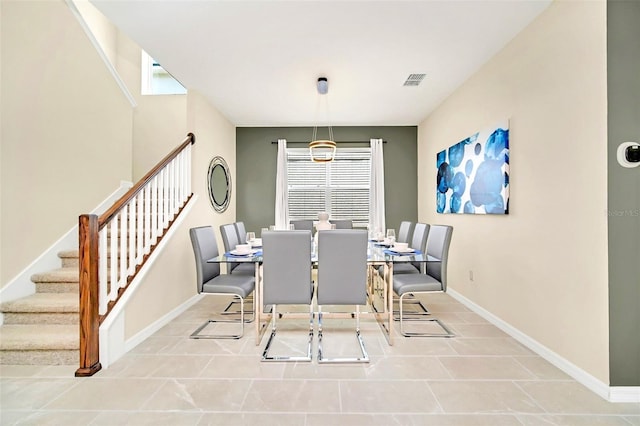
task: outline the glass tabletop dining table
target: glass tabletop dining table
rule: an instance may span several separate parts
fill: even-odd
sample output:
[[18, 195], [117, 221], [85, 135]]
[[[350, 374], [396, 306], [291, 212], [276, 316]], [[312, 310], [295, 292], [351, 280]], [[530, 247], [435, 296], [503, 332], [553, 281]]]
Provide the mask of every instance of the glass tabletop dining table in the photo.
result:
[[[421, 252], [411, 249], [401, 252], [396, 251], [381, 241], [373, 241], [368, 242], [367, 256], [368, 272], [367, 293], [371, 311], [360, 311], [360, 317], [373, 316], [383, 331], [389, 345], [393, 345], [393, 265], [400, 263], [424, 263], [438, 260]], [[256, 288], [254, 292], [256, 311], [255, 315], [256, 345], [260, 343], [262, 335], [270, 318], [271, 312], [261, 302], [262, 291], [261, 266], [263, 260], [261, 247], [253, 247], [251, 253], [243, 254], [236, 254], [232, 252], [227, 252], [208, 260], [209, 263], [253, 263], [255, 267]], [[324, 317], [348, 318], [351, 314], [341, 313], [323, 313]], [[317, 251], [313, 248], [311, 263], [316, 267], [318, 259]], [[306, 314], [287, 313], [286, 317], [297, 317], [304, 318]], [[379, 266], [383, 266], [383, 274], [378, 273]]]

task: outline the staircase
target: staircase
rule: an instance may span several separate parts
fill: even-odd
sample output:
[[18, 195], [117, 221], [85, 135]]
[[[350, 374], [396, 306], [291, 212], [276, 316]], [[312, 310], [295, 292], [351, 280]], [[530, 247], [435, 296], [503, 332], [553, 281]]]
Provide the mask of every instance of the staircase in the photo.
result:
[[35, 274], [30, 278], [36, 284], [36, 293], [20, 299], [0, 304], [0, 309], [4, 316], [4, 323], [0, 328], [0, 364], [47, 365], [77, 365], [79, 361], [79, 283], [78, 250], [59, 252], [62, 267], [52, 271]]
[[[195, 142], [195, 135], [190, 132], [184, 140], [124, 194], [100, 214], [83, 214], [79, 216], [78, 235], [78, 249], [60, 252], [61, 268], [32, 275], [31, 280], [36, 284], [36, 291], [33, 295], [0, 304], [0, 311], [3, 315], [3, 323], [0, 327], [0, 364], [47, 365], [77, 365], [76, 376], [91, 376], [100, 370], [99, 349], [99, 321], [101, 316], [106, 316], [146, 262], [154, 250], [194, 195], [191, 189], [191, 147]], [[106, 265], [106, 274], [101, 280], [95, 266]], [[80, 281], [79, 250], [82, 250], [84, 270]], [[114, 241], [112, 254], [111, 235], [127, 240]], [[80, 308], [80, 289], [81, 285], [83, 298], [82, 312]], [[100, 312], [101, 300], [108, 308]], [[101, 236], [106, 239], [106, 245], [99, 244]]]

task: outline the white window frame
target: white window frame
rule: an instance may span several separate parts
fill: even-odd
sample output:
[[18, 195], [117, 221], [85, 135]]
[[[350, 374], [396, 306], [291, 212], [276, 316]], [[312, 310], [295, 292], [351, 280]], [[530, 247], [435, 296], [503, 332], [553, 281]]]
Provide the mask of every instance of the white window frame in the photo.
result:
[[152, 58], [142, 49], [141, 56], [141, 95], [178, 95], [187, 93], [187, 89], [169, 73], [156, 61]]
[[[337, 148], [334, 161], [326, 163], [312, 163], [308, 148], [287, 148], [288, 195], [290, 220], [301, 220], [308, 219], [317, 220], [317, 215], [320, 210], [329, 213], [331, 219], [350, 219], [354, 221], [354, 226], [365, 226], [368, 222], [370, 205], [369, 201], [370, 195], [371, 151], [370, 147], [350, 147], [348, 148]], [[356, 161], [363, 161], [361, 168], [354, 168], [351, 164], [342, 182], [335, 182], [336, 172], [340, 171], [340, 162], [350, 158]], [[320, 192], [323, 199], [319, 202], [311, 196], [309, 200], [310, 207], [306, 208], [295, 205], [301, 200], [295, 193], [310, 191]], [[342, 204], [340, 199], [336, 200], [334, 196], [340, 196], [342, 200], [351, 200], [356, 211], [332, 208], [332, 201]], [[295, 160], [297, 167], [292, 169]], [[349, 190], [353, 191], [350, 195]]]

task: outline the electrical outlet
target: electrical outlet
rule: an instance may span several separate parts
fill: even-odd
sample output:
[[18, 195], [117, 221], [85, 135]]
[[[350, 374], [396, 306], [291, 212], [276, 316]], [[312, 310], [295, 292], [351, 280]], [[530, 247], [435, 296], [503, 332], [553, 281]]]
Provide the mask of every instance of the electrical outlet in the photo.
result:
[[473, 270], [469, 270], [469, 281], [473, 282], [474, 281], [474, 277]]

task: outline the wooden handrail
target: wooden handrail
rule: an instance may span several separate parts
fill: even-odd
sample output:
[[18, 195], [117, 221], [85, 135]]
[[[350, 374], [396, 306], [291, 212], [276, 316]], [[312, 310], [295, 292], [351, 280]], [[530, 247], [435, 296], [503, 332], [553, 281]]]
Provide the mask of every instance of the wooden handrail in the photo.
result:
[[[190, 191], [190, 180], [186, 188], [188, 192], [184, 192], [174, 199], [179, 200], [168, 213], [154, 237], [146, 239], [146, 250], [128, 250], [132, 257], [131, 268], [135, 267], [134, 271], [121, 269], [120, 273], [126, 272], [126, 286], [123, 281], [117, 286], [113, 287], [113, 280], [106, 279], [118, 294], [108, 302], [108, 307], [101, 310], [101, 284], [105, 290], [107, 283], [100, 283], [101, 262], [107, 262], [106, 251], [100, 247], [100, 233], [104, 231], [105, 239], [107, 230], [100, 231], [113, 220], [116, 227], [118, 216], [126, 218], [127, 208], [134, 200], [145, 188], [191, 144], [195, 144], [195, 134], [189, 133], [183, 142], [166, 156], [125, 194], [121, 197], [101, 216], [86, 214], [79, 216], [79, 297], [80, 301], [79, 312], [80, 365], [74, 374], [78, 377], [91, 376], [102, 369], [99, 358], [99, 327], [151, 255], [166, 231], [173, 223], [193, 194]], [[110, 299], [104, 297], [102, 303], [107, 303]], [[138, 203], [139, 209], [143, 208], [141, 203]], [[111, 252], [111, 257], [119, 254]], [[118, 255], [127, 256], [127, 252]], [[119, 235], [111, 235], [113, 239]], [[128, 249], [123, 244], [122, 249]], [[103, 258], [99, 259], [102, 251]], [[191, 176], [188, 172], [184, 176]], [[138, 235], [138, 242], [142, 240]], [[139, 222], [141, 227], [143, 222]]]
[[122, 208], [125, 205], [138, 194], [140, 190], [146, 186], [152, 179], [188, 145], [195, 143], [195, 135], [192, 133], [188, 133], [187, 137], [183, 141], [183, 142], [166, 156], [125, 194], [119, 199], [106, 211], [99, 217], [99, 228], [101, 228], [113, 218]]

